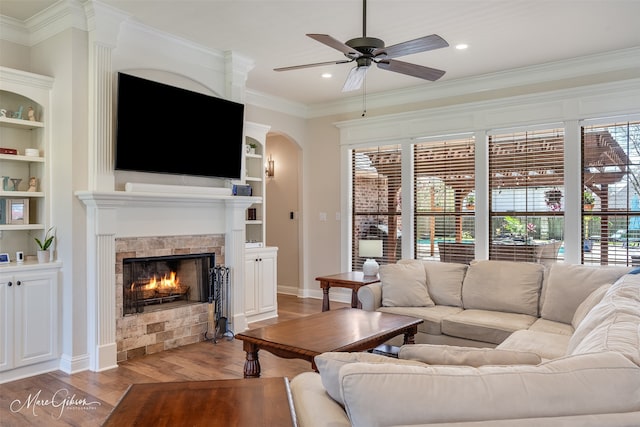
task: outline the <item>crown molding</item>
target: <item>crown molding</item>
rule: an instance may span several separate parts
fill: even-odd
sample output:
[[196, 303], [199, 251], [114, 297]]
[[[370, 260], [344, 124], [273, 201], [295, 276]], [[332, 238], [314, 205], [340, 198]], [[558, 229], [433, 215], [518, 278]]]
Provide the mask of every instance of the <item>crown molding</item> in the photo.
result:
[[7, 16], [0, 15], [0, 39], [25, 46], [30, 46], [30, 34], [23, 22]]
[[83, 31], [87, 31], [87, 24], [83, 5], [77, 0], [62, 0], [25, 21], [25, 26], [30, 34], [30, 46], [33, 46], [57, 34], [70, 28], [75, 28]]
[[[506, 90], [519, 87], [554, 83], [560, 81], [602, 75], [609, 73], [628, 71], [631, 78], [640, 74], [640, 46], [601, 54], [575, 58], [543, 64], [436, 83], [427, 83], [414, 87], [367, 95], [367, 106], [369, 110], [386, 108], [402, 105], [420, 103], [493, 91]], [[333, 102], [309, 105], [297, 103], [265, 93], [254, 91], [247, 88], [247, 103], [260, 107], [307, 119], [311, 118], [358, 112], [362, 109], [362, 98], [361, 94]]]
[[31, 17], [24, 21], [17, 20], [0, 14], [0, 39], [26, 46], [31, 47], [69, 28], [77, 28], [83, 30], [87, 30], [86, 20], [83, 7], [78, 0], [61, 0], [48, 8]]
[[246, 103], [253, 106], [266, 109], [301, 118], [308, 118], [309, 116], [308, 112], [309, 107], [303, 104], [295, 102], [282, 98], [276, 97], [272, 95], [261, 92], [251, 90], [247, 87], [246, 94]]

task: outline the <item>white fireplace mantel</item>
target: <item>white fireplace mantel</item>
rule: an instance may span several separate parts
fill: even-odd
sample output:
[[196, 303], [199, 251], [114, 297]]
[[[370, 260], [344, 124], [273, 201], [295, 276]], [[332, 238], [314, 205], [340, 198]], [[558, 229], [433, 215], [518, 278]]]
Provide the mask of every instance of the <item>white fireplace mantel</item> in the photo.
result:
[[130, 207], [165, 207], [169, 206], [188, 207], [195, 207], [224, 205], [231, 208], [236, 207], [243, 209], [249, 208], [251, 204], [261, 202], [260, 197], [246, 196], [235, 196], [188, 193], [168, 193], [146, 192], [112, 191], [79, 191], [74, 194], [87, 206], [105, 208]]
[[246, 208], [259, 201], [260, 197], [237, 196], [191, 192], [187, 186], [182, 192], [106, 191], [79, 191], [74, 194], [87, 206], [87, 260], [88, 312], [87, 316], [89, 357], [90, 370], [103, 371], [117, 366], [116, 326], [115, 241], [116, 237], [159, 236], [192, 234], [225, 233], [225, 264], [230, 268], [232, 276], [231, 303], [231, 317], [235, 330], [240, 331], [247, 329], [247, 321], [244, 312], [244, 261]]

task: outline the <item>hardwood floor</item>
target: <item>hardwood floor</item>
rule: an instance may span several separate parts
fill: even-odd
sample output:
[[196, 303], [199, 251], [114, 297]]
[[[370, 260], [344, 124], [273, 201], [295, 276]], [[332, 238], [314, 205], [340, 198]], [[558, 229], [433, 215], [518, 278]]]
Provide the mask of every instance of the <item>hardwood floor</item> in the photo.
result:
[[[0, 426], [52, 426], [100, 426], [131, 384], [140, 383], [194, 380], [242, 379], [245, 356], [241, 341], [224, 337], [216, 342], [203, 342], [133, 359], [122, 363], [114, 369], [98, 373], [86, 371], [70, 375], [57, 371], [0, 385]], [[278, 294], [278, 318], [250, 324], [250, 329], [311, 314], [321, 311], [322, 301], [308, 298], [303, 299], [288, 295]], [[263, 377], [293, 377], [297, 374], [311, 370], [310, 363], [296, 359], [283, 359], [266, 352], [259, 352]], [[332, 309], [350, 305], [331, 301]]]

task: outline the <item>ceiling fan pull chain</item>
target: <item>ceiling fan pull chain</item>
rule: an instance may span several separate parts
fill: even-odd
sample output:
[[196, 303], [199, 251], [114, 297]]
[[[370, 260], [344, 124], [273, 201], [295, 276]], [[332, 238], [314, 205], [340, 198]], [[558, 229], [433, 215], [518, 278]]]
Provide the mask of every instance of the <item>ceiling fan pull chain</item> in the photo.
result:
[[362, 117], [365, 117], [366, 113], [366, 75], [363, 82], [363, 110]]

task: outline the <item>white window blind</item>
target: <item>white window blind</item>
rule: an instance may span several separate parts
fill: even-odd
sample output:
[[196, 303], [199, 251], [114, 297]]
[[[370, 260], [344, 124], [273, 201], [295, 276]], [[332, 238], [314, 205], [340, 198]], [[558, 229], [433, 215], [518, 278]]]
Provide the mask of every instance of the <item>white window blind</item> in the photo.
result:
[[356, 149], [352, 150], [352, 211], [352, 271], [360, 271], [366, 258], [359, 255], [358, 251], [360, 240], [383, 240], [383, 253], [381, 258], [375, 258], [379, 264], [394, 263], [401, 258], [401, 239], [402, 233], [400, 196], [401, 190], [401, 149], [399, 145], [391, 145], [377, 147]]
[[475, 217], [475, 153], [474, 140], [470, 138], [417, 144], [414, 148], [414, 229], [416, 258], [452, 262], [469, 263], [474, 257]]
[[582, 224], [583, 242], [582, 255], [583, 263], [602, 265], [614, 264], [625, 265], [640, 265], [640, 122], [609, 123], [582, 127], [582, 186], [583, 195]]
[[564, 223], [564, 129], [549, 129], [493, 135], [489, 136], [489, 198], [490, 238], [489, 259], [537, 262], [554, 262], [561, 257]]

